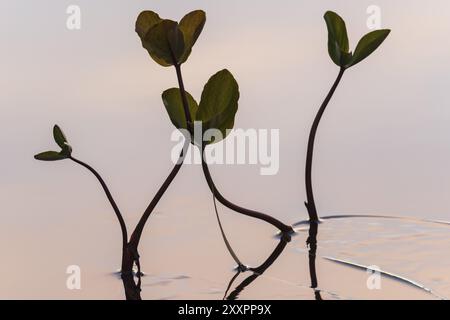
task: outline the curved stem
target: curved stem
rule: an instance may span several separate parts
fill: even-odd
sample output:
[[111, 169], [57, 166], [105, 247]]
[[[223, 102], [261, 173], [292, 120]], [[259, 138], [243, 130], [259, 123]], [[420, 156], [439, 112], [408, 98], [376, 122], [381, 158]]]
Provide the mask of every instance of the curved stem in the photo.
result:
[[182, 76], [181, 69], [181, 65], [177, 64], [173, 65], [175, 66], [178, 82], [182, 101], [183, 106], [186, 119], [188, 127], [188, 130], [191, 126], [192, 122], [189, 106], [185, 89]]
[[152, 200], [148, 206], [145, 211], [132, 234], [130, 238], [130, 244], [136, 251], [145, 225], [152, 212], [161, 198], [168, 188], [178, 173], [183, 163], [187, 149], [189, 146], [189, 139], [186, 138], [185, 143], [179, 157], [178, 161]]
[[104, 191], [115, 213], [120, 224], [121, 229], [122, 233], [123, 247], [125, 248], [127, 244], [128, 239], [127, 235], [127, 231], [124, 219], [106, 184], [100, 175], [97, 171], [87, 164], [71, 156], [68, 158], [89, 170], [98, 180], [103, 188]]
[[[138, 256], [137, 250], [143, 230], [148, 219], [159, 201], [168, 188], [169, 186], [176, 176], [181, 168], [186, 153], [190, 143], [190, 137], [185, 137], [185, 143], [181, 152], [178, 160], [176, 164], [146, 209], [143, 214], [132, 234], [129, 243], [136, 256]], [[174, 62], [175, 67], [180, 90], [181, 97], [184, 111], [187, 123], [189, 129], [192, 122], [189, 110], [189, 107], [186, 92], [184, 86], [181, 70], [181, 65]], [[173, 61], [177, 61], [176, 60], [172, 52]]]
[[307, 152], [306, 164], [305, 169], [305, 182], [306, 186], [307, 202], [305, 202], [308, 212], [310, 221], [317, 221], [319, 220], [315, 203], [314, 198], [312, 184], [312, 166], [314, 146], [315, 138], [320, 121], [328, 104], [330, 101], [345, 71], [345, 68], [341, 68], [336, 80], [335, 81], [324, 101], [321, 106], [316, 116], [312, 125], [308, 141]]
[[289, 233], [294, 231], [291, 226], [286, 225], [280, 221], [266, 214], [244, 208], [234, 204], [223, 197], [217, 189], [210, 174], [208, 166], [204, 158], [204, 148], [202, 154], [202, 166], [204, 174], [211, 191], [217, 200], [230, 209], [240, 213], [254, 218], [259, 219], [271, 224], [279, 229], [282, 233]]

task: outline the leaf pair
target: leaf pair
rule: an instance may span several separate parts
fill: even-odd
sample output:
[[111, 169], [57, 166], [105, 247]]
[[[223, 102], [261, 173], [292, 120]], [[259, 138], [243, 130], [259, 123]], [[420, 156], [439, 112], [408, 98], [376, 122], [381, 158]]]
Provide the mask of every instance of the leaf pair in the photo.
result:
[[48, 151], [40, 153], [34, 156], [35, 160], [48, 161], [56, 161], [66, 159], [70, 157], [72, 152], [72, 148], [67, 142], [67, 140], [64, 134], [57, 124], [53, 129], [53, 134], [55, 142], [63, 149], [59, 152], [53, 151]]
[[147, 50], [152, 58], [159, 64], [163, 66], [170, 66], [184, 63], [190, 55], [192, 48], [199, 36], [202, 30], [206, 20], [205, 11], [197, 10], [186, 14], [179, 23], [166, 19], [161, 19], [158, 14], [152, 11], [144, 11], [139, 14], [136, 23], [136, 31], [141, 39], [143, 47]]
[[328, 31], [328, 50], [331, 58], [335, 64], [343, 68], [348, 68], [355, 65], [363, 60], [375, 51], [383, 42], [391, 31], [387, 29], [373, 31], [362, 37], [357, 46], [353, 54], [349, 50], [349, 42], [345, 22], [341, 17], [332, 11], [325, 12], [324, 18], [326, 22]]
[[[206, 144], [215, 143], [226, 137], [229, 130], [233, 128], [235, 115], [238, 109], [239, 91], [238, 84], [231, 73], [225, 69], [216, 73], [209, 79], [202, 92], [200, 104], [198, 104], [192, 96], [186, 92], [191, 117], [195, 122], [202, 121], [202, 136], [205, 131], [211, 129], [215, 129], [220, 131], [222, 137], [214, 136], [212, 141], [206, 141]], [[163, 92], [162, 99], [171, 120], [174, 125], [179, 129], [189, 130], [187, 123], [182, 101], [181, 92], [178, 88], [172, 88]], [[201, 141], [195, 141], [196, 143], [201, 145]]]

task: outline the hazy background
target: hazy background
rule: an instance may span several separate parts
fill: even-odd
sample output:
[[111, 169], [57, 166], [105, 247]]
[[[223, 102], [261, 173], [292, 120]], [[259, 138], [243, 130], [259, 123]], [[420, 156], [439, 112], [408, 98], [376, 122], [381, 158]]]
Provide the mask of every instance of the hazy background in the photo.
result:
[[[0, 171], [0, 241], [3, 274], [28, 275], [26, 287], [21, 279], [7, 276], [0, 297], [22, 296], [29, 297], [39, 296], [43, 285], [42, 272], [50, 267], [60, 271], [60, 287], [64, 288], [65, 266], [77, 262], [77, 254], [88, 248], [98, 247], [118, 265], [119, 235], [114, 215], [97, 182], [86, 170], [68, 161], [45, 163], [33, 160], [34, 153], [56, 148], [50, 131], [57, 122], [65, 131], [77, 157], [97, 168], [107, 181], [131, 228], [172, 167], [170, 156], [172, 127], [160, 98], [161, 92], [177, 84], [173, 68], [163, 68], [150, 59], [134, 30], [135, 19], [141, 10], [150, 9], [167, 18], [178, 20], [187, 12], [201, 8], [207, 12], [206, 26], [183, 70], [187, 89], [198, 99], [206, 80], [218, 70], [227, 67], [238, 80], [241, 93], [236, 128], [280, 128], [280, 172], [274, 176], [260, 176], [258, 166], [223, 165], [210, 168], [218, 186], [230, 200], [248, 207], [263, 210], [290, 224], [305, 218], [304, 161], [307, 137], [314, 115], [339, 71], [327, 54], [327, 33], [323, 15], [326, 10], [334, 10], [346, 19], [352, 49], [367, 30], [367, 6], [374, 4], [382, 9], [382, 27], [392, 29], [391, 35], [375, 54], [347, 72], [323, 119], [317, 138], [313, 178], [319, 214], [344, 213], [390, 214], [448, 220], [450, 216], [450, 101], [448, 85], [450, 79], [449, 2], [436, 0], [426, 4], [422, 1], [169, 1], [44, 1], [0, 0], [0, 147], [2, 152]], [[203, 208], [211, 209], [211, 197], [199, 165], [186, 165], [158, 206], [157, 211], [179, 210], [186, 223], [195, 224]], [[81, 30], [69, 31], [66, 27], [66, 8], [72, 4], [81, 6]], [[210, 210], [204, 215], [213, 217]]]

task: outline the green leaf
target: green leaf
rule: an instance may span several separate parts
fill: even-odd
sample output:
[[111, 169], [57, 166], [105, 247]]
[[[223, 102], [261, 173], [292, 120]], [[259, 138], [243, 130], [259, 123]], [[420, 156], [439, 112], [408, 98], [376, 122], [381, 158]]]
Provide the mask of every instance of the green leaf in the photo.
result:
[[[181, 95], [181, 91], [177, 88], [172, 88], [163, 92], [162, 99], [170, 118], [175, 127], [179, 129], [187, 129], [187, 123], [183, 105]], [[186, 92], [191, 118], [194, 119], [198, 108], [198, 105], [194, 98], [187, 92]]]
[[[234, 124], [234, 118], [238, 108], [239, 92], [238, 84], [231, 73], [228, 70], [224, 69], [211, 77], [205, 86], [201, 97], [201, 101], [195, 119], [203, 122], [203, 128], [205, 131], [209, 129], [217, 129], [221, 131], [224, 139], [227, 136], [227, 129], [232, 129]], [[211, 141], [210, 143], [215, 143], [221, 140]]]
[[55, 151], [45, 151], [47, 152], [43, 152], [36, 155], [33, 157], [37, 160], [44, 161], [55, 161], [62, 160], [67, 158], [67, 156], [61, 154]]
[[328, 31], [328, 51], [331, 58], [336, 65], [341, 66], [345, 65], [345, 64], [349, 58], [349, 42], [345, 23], [343, 19], [336, 13], [331, 11], [327, 11], [324, 16], [326, 23]]
[[182, 58], [180, 62], [182, 63], [186, 61], [190, 54], [193, 46], [201, 33], [205, 24], [206, 20], [206, 15], [204, 11], [200, 10], [196, 10], [189, 13], [182, 18], [179, 24], [179, 27], [183, 33], [184, 37], [185, 45], [185, 51]]
[[136, 21], [135, 28], [136, 31], [141, 39], [144, 39], [147, 33], [153, 26], [162, 21], [158, 14], [152, 11], [144, 11], [139, 14], [139, 15]]
[[72, 147], [70, 145], [66, 144], [62, 147], [62, 149], [60, 153], [62, 155], [68, 157], [70, 157], [72, 153]]
[[179, 62], [180, 62], [185, 50], [184, 37], [176, 22], [169, 20], [163, 20], [151, 27], [142, 40], [143, 47], [146, 48], [152, 58], [159, 64], [163, 66], [171, 66]]
[[203, 28], [206, 21], [206, 16], [204, 11], [200, 10], [196, 10], [189, 13], [183, 17], [179, 24], [177, 22], [165, 19], [161, 19], [154, 11], [144, 11], [139, 14], [135, 25], [135, 29], [141, 39], [143, 47], [147, 50], [152, 58], [159, 64], [163, 66], [171, 66], [175, 64], [180, 64], [185, 62], [191, 53], [192, 48], [199, 36]]
[[355, 65], [363, 60], [375, 51], [383, 42], [386, 39], [390, 32], [391, 31], [387, 29], [382, 29], [384, 30], [379, 30], [373, 31], [367, 34], [363, 37], [361, 39], [357, 45], [349, 66]]
[[67, 140], [64, 134], [58, 125], [55, 125], [53, 129], [53, 134], [55, 142], [62, 148], [64, 148], [67, 143]]

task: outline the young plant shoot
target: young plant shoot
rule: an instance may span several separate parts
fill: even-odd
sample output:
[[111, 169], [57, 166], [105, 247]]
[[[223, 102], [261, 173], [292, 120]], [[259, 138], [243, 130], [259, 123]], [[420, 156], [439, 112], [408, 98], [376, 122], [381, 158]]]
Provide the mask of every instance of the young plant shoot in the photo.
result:
[[[181, 168], [187, 149], [191, 143], [199, 147], [203, 155], [207, 144], [215, 143], [226, 137], [229, 131], [233, 128], [235, 115], [238, 108], [239, 90], [238, 85], [232, 74], [226, 69], [218, 72], [210, 78], [204, 88], [199, 105], [189, 93], [185, 91], [181, 69], [181, 65], [187, 61], [192, 49], [202, 30], [206, 20], [205, 12], [198, 10], [189, 13], [178, 23], [172, 20], [162, 19], [155, 13], [151, 11], [143, 11], [138, 17], [136, 23], [136, 31], [140, 38], [143, 46], [148, 52], [151, 58], [160, 65], [165, 67], [174, 66], [178, 81], [178, 88], [172, 88], [163, 92], [162, 98], [170, 119], [175, 126], [182, 131], [185, 137], [185, 142], [178, 161], [144, 212], [133, 232], [128, 239], [127, 228], [122, 215], [106, 184], [98, 172], [88, 165], [72, 156], [72, 149], [61, 129], [55, 124], [53, 131], [55, 141], [61, 147], [61, 151], [48, 151], [35, 155], [35, 159], [45, 161], [55, 161], [68, 159], [88, 169], [99, 181], [114, 211], [119, 222], [122, 234], [122, 255], [121, 274], [123, 279], [129, 279], [133, 277], [133, 268], [136, 264], [138, 276], [141, 274], [139, 260], [138, 247], [144, 227], [153, 210]], [[208, 184], [214, 196], [224, 205], [233, 210], [254, 218], [260, 219], [273, 225], [286, 234], [293, 232], [291, 227], [268, 215], [238, 206], [224, 198], [217, 189], [210, 174], [206, 161], [203, 159], [202, 164], [204, 173]], [[202, 124], [202, 133], [215, 129], [221, 133], [205, 144], [194, 136], [194, 122]], [[124, 282], [125, 287], [130, 287], [129, 282]], [[131, 292], [129, 296], [140, 296]]]
[[[185, 137], [189, 138], [190, 142], [199, 147], [202, 153], [202, 166], [209, 187], [217, 200], [227, 207], [242, 214], [268, 222], [278, 228], [281, 232], [286, 233], [293, 232], [291, 227], [268, 215], [238, 206], [224, 198], [217, 189], [209, 172], [207, 164], [204, 158], [204, 150], [208, 144], [216, 143], [225, 138], [234, 125], [234, 119], [238, 108], [239, 92], [238, 84], [231, 73], [225, 69], [218, 72], [209, 79], [203, 90], [199, 104], [185, 89], [180, 65], [185, 62], [205, 23], [205, 12], [198, 10], [188, 14], [179, 23], [169, 20], [163, 20], [155, 13], [151, 11], [145, 11], [140, 14], [136, 23], [136, 30], [141, 39], [143, 46], [157, 63], [163, 66], [175, 66], [179, 88], [172, 88], [167, 90], [162, 94], [163, 102], [173, 124], [184, 133]], [[194, 122], [202, 125], [202, 134], [200, 139], [194, 136]], [[212, 131], [221, 133], [212, 135], [212, 139], [204, 144], [203, 138], [205, 134]]]
[[345, 22], [340, 16], [333, 12], [327, 11], [324, 16], [328, 31], [328, 49], [329, 55], [332, 60], [340, 69], [337, 78], [319, 109], [311, 128], [308, 140], [305, 173], [305, 180], [307, 200], [305, 203], [309, 216], [310, 222], [318, 223], [319, 219], [314, 198], [312, 183], [312, 166], [315, 138], [320, 121], [328, 105], [346, 70], [362, 61], [375, 51], [383, 42], [389, 34], [391, 30], [378, 30], [370, 32], [361, 38], [353, 53], [349, 51], [349, 42]]
[[[183, 149], [176, 164], [144, 212], [130, 237], [123, 216], [105, 182], [97, 171], [87, 164], [72, 156], [72, 149], [60, 127], [55, 125], [53, 129], [54, 140], [61, 149], [60, 151], [48, 151], [35, 155], [35, 159], [43, 161], [56, 161], [68, 159], [86, 168], [98, 179], [118, 219], [122, 235], [122, 256], [121, 273], [126, 289], [127, 298], [140, 298], [140, 282], [135, 286], [133, 282], [133, 267], [137, 266], [138, 278], [141, 274], [138, 250], [139, 243], [147, 220], [182, 166], [185, 156], [190, 145], [198, 147], [202, 155], [202, 169], [208, 185], [213, 195], [216, 214], [224, 240], [231, 254], [242, 271], [246, 268], [239, 260], [226, 239], [217, 211], [215, 199], [230, 209], [244, 215], [270, 223], [281, 231], [283, 243], [288, 242], [293, 229], [270, 215], [241, 207], [227, 200], [218, 190], [210, 173], [205, 157], [205, 148], [224, 139], [233, 128], [240, 94], [238, 84], [231, 72], [226, 69], [217, 72], [208, 80], [198, 103], [191, 94], [185, 90], [181, 67], [188, 59], [197, 40], [202, 31], [206, 21], [205, 13], [199, 9], [187, 14], [178, 22], [161, 18], [153, 11], [143, 11], [137, 18], [135, 28], [143, 46], [155, 62], [164, 67], [174, 67], [178, 82], [178, 87], [165, 90], [162, 94], [162, 100], [172, 124], [183, 133], [185, 139]], [[315, 138], [320, 121], [345, 71], [365, 59], [379, 47], [389, 34], [390, 30], [379, 30], [371, 32], [362, 37], [353, 53], [349, 51], [349, 43], [345, 23], [335, 12], [327, 12], [324, 16], [328, 30], [328, 52], [333, 62], [340, 68], [338, 76], [316, 115], [309, 134], [306, 160], [305, 177], [307, 202], [305, 202], [311, 223], [319, 221], [313, 193], [311, 173]], [[199, 125], [201, 136], [197, 135]]]

